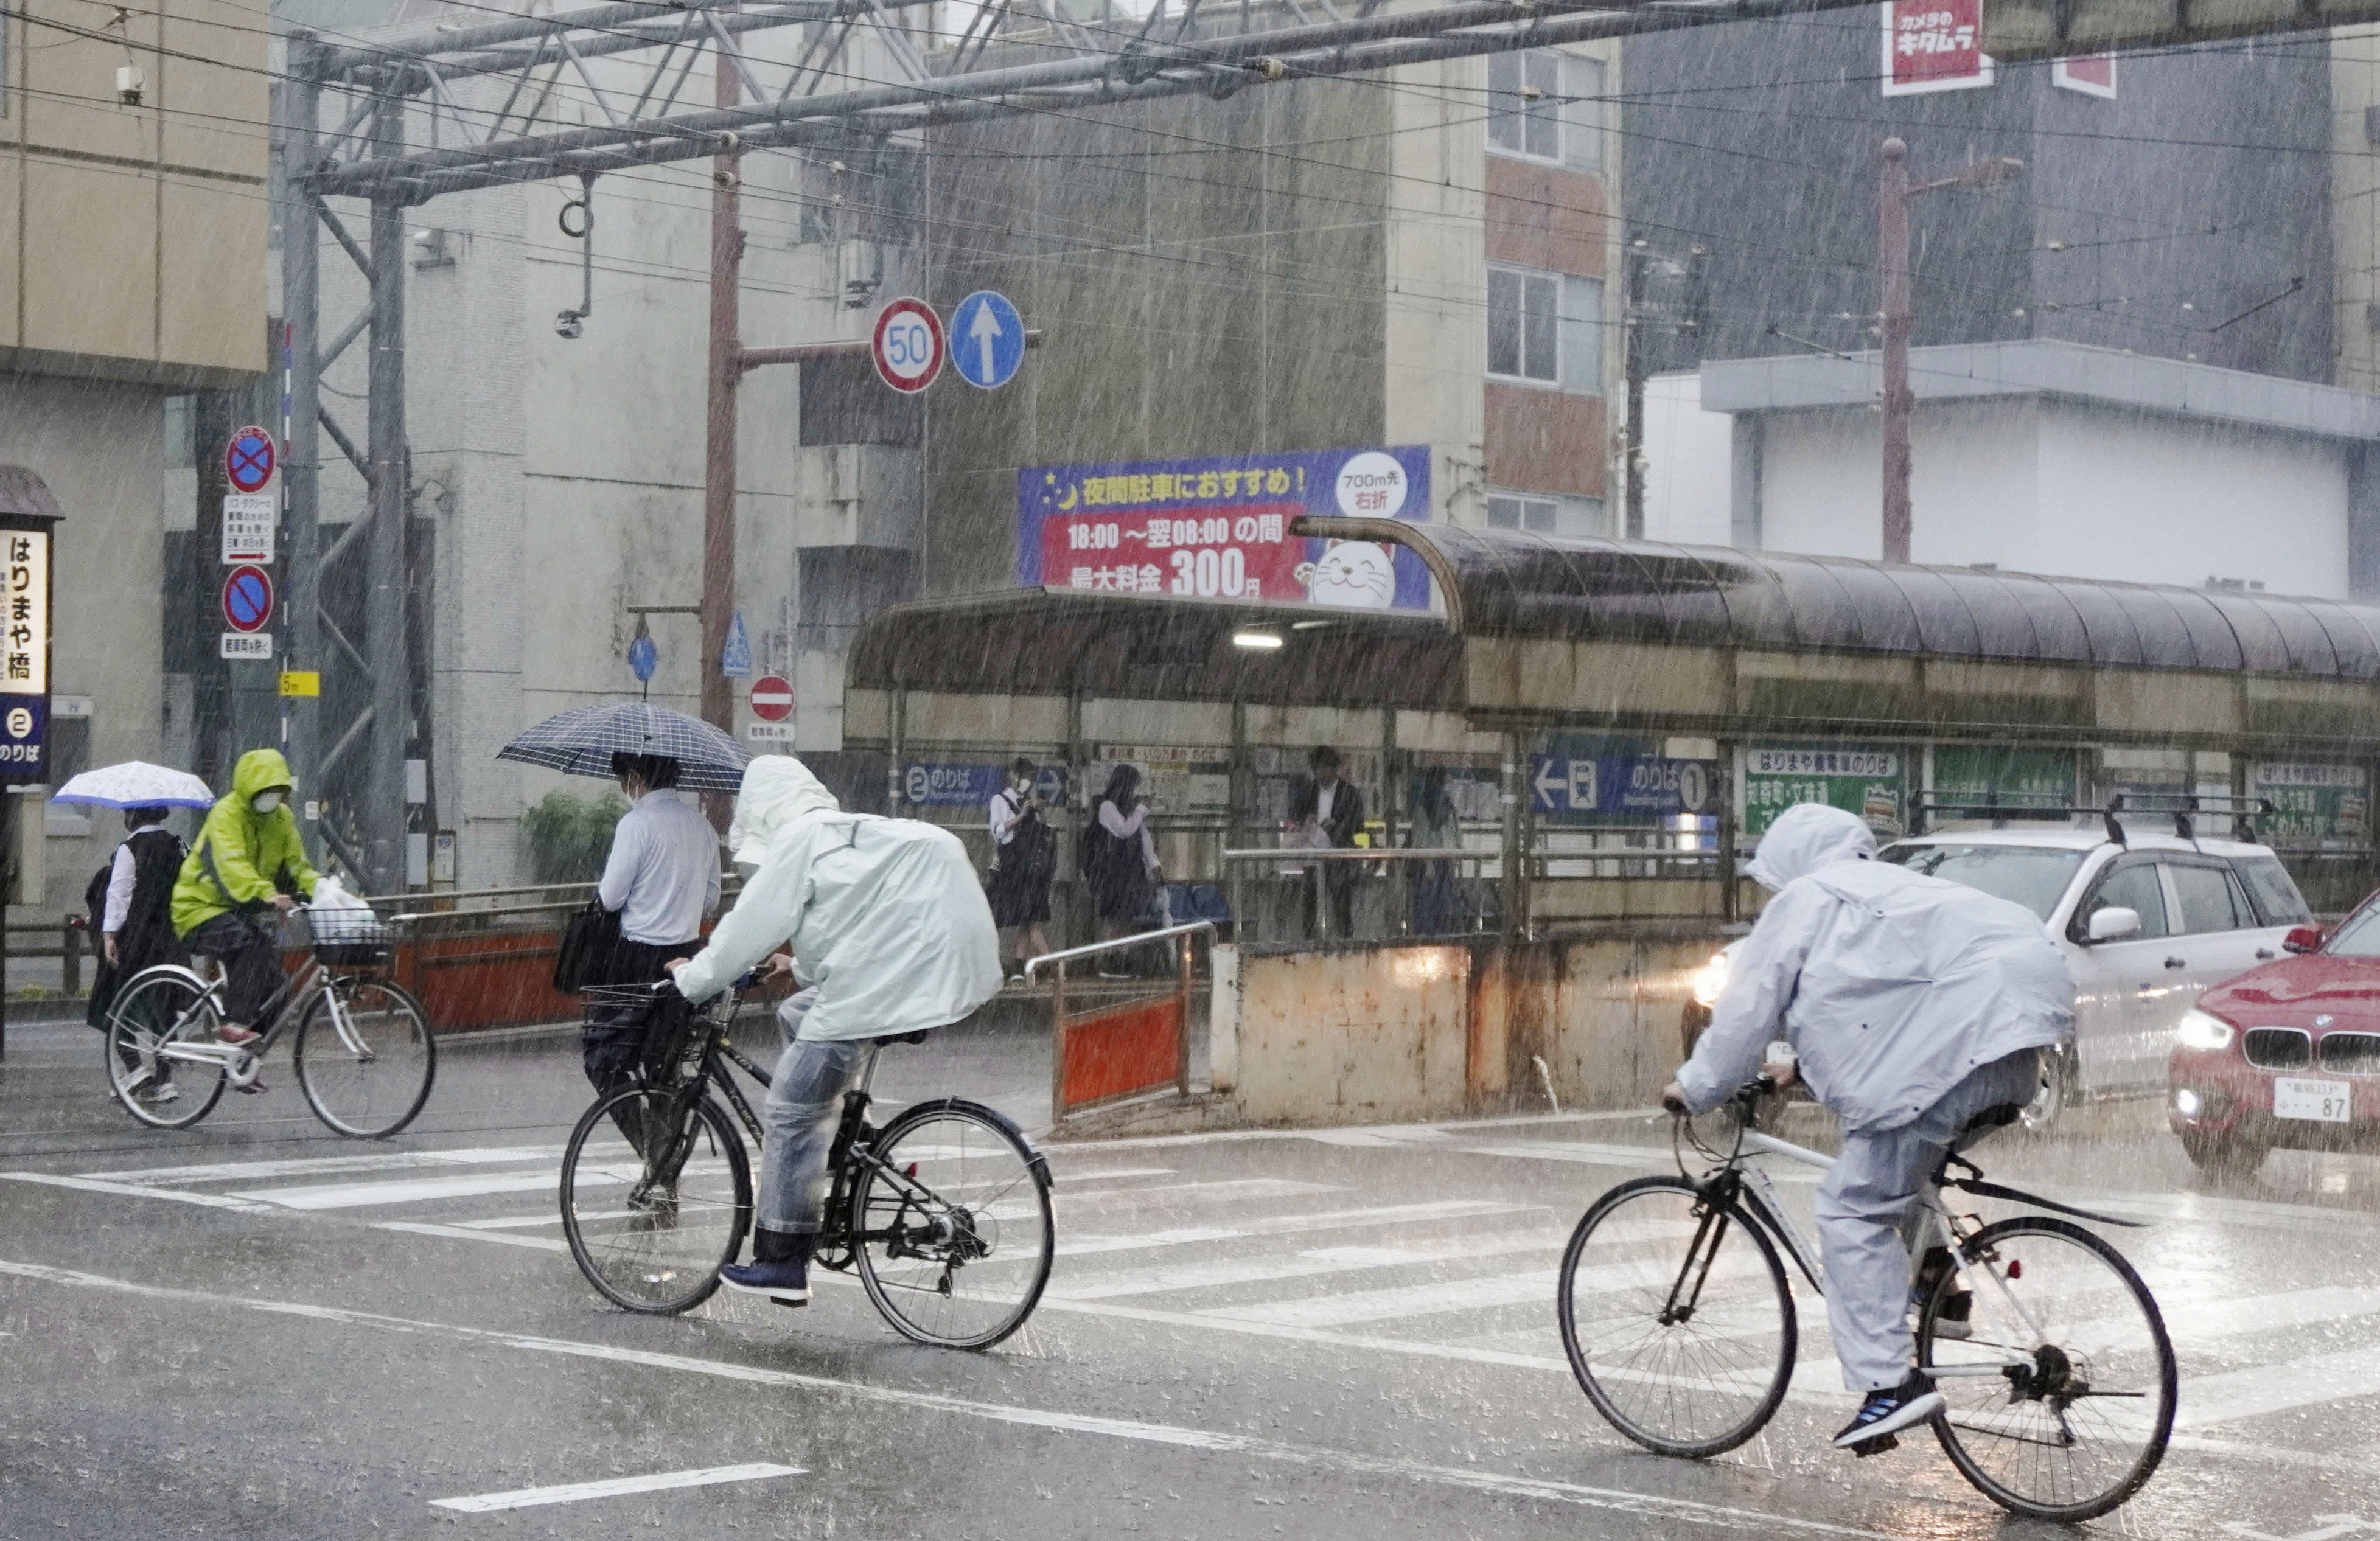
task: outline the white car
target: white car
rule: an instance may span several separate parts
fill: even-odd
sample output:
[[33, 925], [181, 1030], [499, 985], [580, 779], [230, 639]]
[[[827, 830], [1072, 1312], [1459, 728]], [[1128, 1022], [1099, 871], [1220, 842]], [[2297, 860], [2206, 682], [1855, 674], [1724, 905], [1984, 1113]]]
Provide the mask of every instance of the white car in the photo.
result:
[[2070, 829], [1945, 831], [1894, 842], [1878, 857], [2022, 904], [2042, 918], [2073, 974], [2077, 990], [2075, 1050], [2048, 1074], [2039, 1114], [2052, 1116], [2075, 1096], [2164, 1090], [2177, 1024], [2204, 989], [2281, 955], [2287, 932], [2312, 918], [2304, 901], [2273, 850], [2259, 843], [2148, 832], [2137, 814], [2125, 819], [2127, 839], [2119, 843], [2102, 831]]

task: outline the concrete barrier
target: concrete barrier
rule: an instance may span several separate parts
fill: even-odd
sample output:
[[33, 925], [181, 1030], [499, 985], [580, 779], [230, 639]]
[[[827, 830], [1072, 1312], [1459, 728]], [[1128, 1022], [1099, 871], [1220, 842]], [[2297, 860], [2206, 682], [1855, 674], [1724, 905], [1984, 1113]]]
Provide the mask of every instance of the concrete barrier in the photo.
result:
[[1423, 1120], [1545, 1106], [1547, 1079], [1564, 1108], [1609, 1109], [1647, 1105], [1680, 1060], [1680, 1020], [1695, 973], [1729, 938], [1718, 923], [1681, 922], [1601, 927], [1522, 942], [1350, 944], [1320, 950], [1216, 948], [1210, 1082], [1248, 1123], [1313, 1125]]

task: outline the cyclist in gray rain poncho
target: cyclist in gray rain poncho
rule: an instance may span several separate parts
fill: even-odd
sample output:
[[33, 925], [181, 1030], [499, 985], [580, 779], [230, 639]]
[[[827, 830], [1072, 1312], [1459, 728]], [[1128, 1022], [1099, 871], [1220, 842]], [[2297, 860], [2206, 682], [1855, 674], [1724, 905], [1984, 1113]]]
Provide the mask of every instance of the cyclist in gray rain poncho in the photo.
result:
[[856, 1079], [871, 1040], [945, 1025], [966, 1016], [1001, 988], [995, 927], [980, 884], [958, 838], [926, 822], [842, 812], [832, 794], [795, 758], [771, 755], [754, 760], [746, 772], [730, 840], [737, 865], [753, 867], [733, 910], [718, 923], [705, 949], [674, 969], [678, 990], [692, 1001], [709, 999], [785, 944], [773, 965], [803, 986], [778, 1012], [785, 1046], [762, 1110], [765, 1135], [752, 1263], [722, 1271], [728, 1285], [795, 1305], [808, 1301], [807, 1268], [822, 1218], [827, 1155], [844, 1092]]
[[1860, 818], [1828, 806], [1801, 805], [1784, 811], [1763, 836], [1749, 874], [1776, 894], [1736, 952], [1709, 1027], [1663, 1098], [1695, 1113], [1714, 1108], [1758, 1070], [1765, 1046], [1781, 1037], [1795, 1049], [1799, 1076], [1842, 1123], [1842, 1153], [1816, 1194], [1829, 1325], [1847, 1386], [1865, 1400], [1835, 1444], [1863, 1448], [1939, 1413], [1944, 1400], [1913, 1362], [1907, 1224], [1920, 1188], [1968, 1122], [1989, 1110], [2030, 1103], [2038, 1089], [2038, 1050], [2070, 1040], [2074, 988], [2065, 963], [2031, 911], [1975, 890], [1873, 859], [1876, 842]]

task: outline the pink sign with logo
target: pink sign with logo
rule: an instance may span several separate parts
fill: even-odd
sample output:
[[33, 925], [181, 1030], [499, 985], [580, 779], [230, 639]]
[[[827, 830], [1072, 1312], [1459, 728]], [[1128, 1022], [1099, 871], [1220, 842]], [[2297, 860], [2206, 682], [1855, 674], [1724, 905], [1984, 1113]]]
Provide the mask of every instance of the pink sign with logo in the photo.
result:
[[1983, 51], [1983, 0], [1888, 0], [1883, 8], [1882, 91], [1889, 96], [1986, 87], [1992, 83], [1992, 61]]

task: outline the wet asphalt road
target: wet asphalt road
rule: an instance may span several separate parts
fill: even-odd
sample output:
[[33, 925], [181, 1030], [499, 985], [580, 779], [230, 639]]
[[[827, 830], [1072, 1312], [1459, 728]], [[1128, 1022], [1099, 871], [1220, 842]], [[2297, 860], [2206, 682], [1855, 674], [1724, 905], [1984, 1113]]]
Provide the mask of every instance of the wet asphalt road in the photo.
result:
[[[897, 1339], [855, 1288], [829, 1282], [802, 1314], [721, 1296], [685, 1319], [615, 1312], [580, 1280], [551, 1222], [555, 1153], [588, 1098], [570, 1039], [548, 1034], [445, 1048], [436, 1094], [414, 1129], [391, 1143], [341, 1142], [315, 1125], [286, 1074], [180, 1135], [140, 1129], [108, 1101], [88, 1029], [15, 1025], [0, 1077], [0, 1537], [739, 1535], [829, 1537], [1388, 1536], [2024, 1535], [2051, 1530], [2007, 1521], [1963, 1484], [1927, 1438], [1856, 1465], [1821, 1443], [1846, 1414], [1809, 1298], [1798, 1389], [1764, 1437], [1727, 1458], [1694, 1465], [1636, 1452], [1595, 1417], [1563, 1365], [1548, 1281], [1568, 1226], [1604, 1187], [1667, 1166], [1664, 1129], [1638, 1114], [1053, 1147], [1061, 1257], [1048, 1299], [1026, 1331], [989, 1355], [923, 1349]], [[2158, 1223], [2119, 1237], [2172, 1317], [2183, 1367], [2182, 1433], [2157, 1480], [2099, 1534], [2331, 1538], [2380, 1531], [2380, 1161], [2278, 1155], [2257, 1182], [2215, 1186], [2193, 1176], [2149, 1109], [2095, 1109], [2071, 1135], [1990, 1149], [1994, 1176], [2119, 1206]], [[1031, 1126], [1046, 1107], [1047, 1049], [1021, 1037], [950, 1035], [887, 1058], [877, 1089], [889, 1101], [953, 1091], [996, 1102]], [[436, 1500], [726, 1468], [725, 1481], [462, 1511]]]

